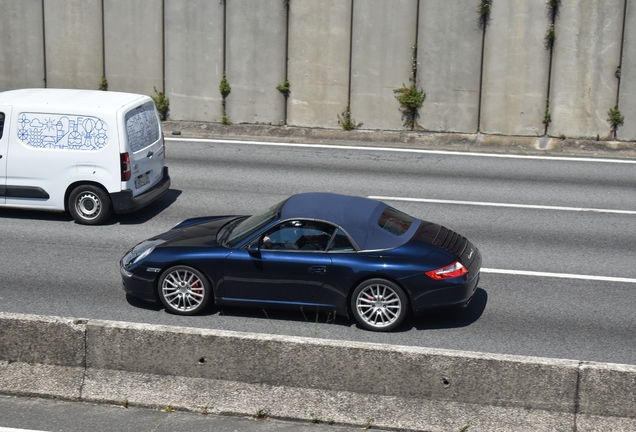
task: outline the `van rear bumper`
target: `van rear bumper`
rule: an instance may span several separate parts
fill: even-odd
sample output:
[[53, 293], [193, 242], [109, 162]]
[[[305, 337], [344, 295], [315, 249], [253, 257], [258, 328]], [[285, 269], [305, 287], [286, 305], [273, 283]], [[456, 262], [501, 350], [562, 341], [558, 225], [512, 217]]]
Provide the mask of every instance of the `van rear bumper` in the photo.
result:
[[110, 194], [114, 212], [118, 214], [133, 212], [142, 208], [160, 197], [169, 189], [171, 182], [167, 166], [164, 166], [163, 177], [157, 184], [147, 191], [135, 197], [130, 189], [115, 193]]

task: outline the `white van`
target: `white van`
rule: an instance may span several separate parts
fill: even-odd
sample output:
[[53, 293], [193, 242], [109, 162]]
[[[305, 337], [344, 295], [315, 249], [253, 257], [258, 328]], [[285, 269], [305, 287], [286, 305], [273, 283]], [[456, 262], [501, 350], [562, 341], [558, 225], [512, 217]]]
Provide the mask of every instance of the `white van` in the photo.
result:
[[135, 211], [155, 200], [168, 190], [171, 181], [165, 163], [165, 145], [158, 114], [151, 98], [143, 95], [102, 91], [55, 89], [23, 89], [0, 92], [0, 207], [6, 207], [60, 211], [69, 211], [76, 221], [83, 224], [98, 224], [106, 220], [112, 212], [123, 213]]

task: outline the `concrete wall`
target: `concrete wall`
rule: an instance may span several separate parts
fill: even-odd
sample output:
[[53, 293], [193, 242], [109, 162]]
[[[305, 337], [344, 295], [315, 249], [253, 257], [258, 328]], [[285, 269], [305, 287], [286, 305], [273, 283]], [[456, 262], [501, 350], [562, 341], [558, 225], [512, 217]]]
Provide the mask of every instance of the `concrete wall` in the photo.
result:
[[6, 90], [31, 87], [45, 87], [44, 57], [43, 16], [41, 0], [23, 0], [18, 2], [14, 0], [0, 0], [0, 60], [0, 90]]
[[[543, 121], [548, 95], [552, 120], [547, 133], [554, 137], [611, 139], [608, 112], [618, 101], [626, 122], [618, 131], [619, 139], [636, 139], [636, 16], [631, 0], [562, 2], [556, 22], [556, 40], [552, 56], [544, 46], [544, 37], [550, 24], [545, 0], [494, 1], [485, 36], [478, 24], [477, 0], [325, 0], [318, 2], [310, 0], [223, 0], [135, 0], [0, 0], [0, 90], [25, 87], [64, 87], [97, 88], [104, 69], [110, 90], [151, 94], [164, 90], [171, 101], [171, 119], [220, 122], [223, 114], [218, 86], [225, 70], [232, 89], [225, 108], [230, 122], [340, 129], [338, 118], [350, 102], [352, 118], [366, 130], [405, 130], [393, 90], [409, 82], [413, 44], [418, 43], [418, 84], [427, 94], [416, 129], [438, 132], [482, 133], [536, 137], [544, 133]], [[288, 74], [292, 95], [287, 101], [276, 88]], [[622, 64], [620, 83], [614, 74]], [[623, 17], [627, 24], [623, 36]]]
[[163, 61], [163, 17], [162, 0], [103, 0], [104, 18], [105, 65], [108, 90], [138, 93], [153, 95], [155, 86], [158, 91], [163, 91], [164, 84]]
[[222, 116], [221, 97], [219, 85], [223, 75], [223, 25], [224, 7], [220, 2], [204, 0], [188, 0], [189, 7], [184, 7], [183, 0], [165, 0], [165, 92], [170, 102], [170, 118], [177, 120], [185, 120], [219, 122]]
[[226, 61], [227, 78], [232, 90], [227, 99], [227, 116], [232, 123], [262, 123], [285, 124], [285, 98], [276, 88], [286, 80], [286, 69], [287, 9], [281, 0], [261, 0], [257, 2], [250, 0], [234, 0], [227, 3], [227, 19], [226, 38], [227, 42]]
[[419, 81], [427, 95], [420, 113], [419, 125], [427, 130], [438, 131], [473, 133], [477, 132], [479, 120], [479, 103], [483, 31], [479, 27], [474, 5], [468, 6], [465, 0], [420, 0], [418, 50]]
[[0, 313], [0, 393], [78, 399], [93, 402], [118, 404], [127, 399], [129, 404], [162, 408], [170, 404], [175, 408], [250, 415], [263, 408], [268, 408], [273, 416], [308, 420], [316, 415], [336, 422], [363, 425], [372, 417], [374, 426], [414, 430], [441, 431], [458, 430], [468, 424], [473, 431], [533, 431], [576, 430], [580, 432], [602, 430], [628, 431], [636, 428], [636, 366], [606, 364], [364, 343], [103, 321], [92, 321]]
[[287, 123], [295, 126], [339, 128], [337, 116], [346, 108], [349, 98], [349, 74], [352, 0], [323, 0], [319, 2], [311, 0], [291, 0], [290, 5], [288, 72], [291, 89], [291, 94], [287, 109], [288, 115]]
[[544, 37], [550, 24], [546, 16], [546, 0], [510, 0], [506, 1], [493, 1], [491, 19], [486, 31], [483, 72], [481, 132], [491, 134], [540, 136], [544, 134], [543, 120], [548, 94], [549, 65], [550, 53], [544, 46]]
[[103, 51], [102, 26], [102, 5], [101, 0], [45, 0], [44, 5], [46, 52], [47, 57], [46, 66], [47, 87], [61, 88], [98, 89], [103, 75]]
[[411, 63], [415, 41], [417, 17], [417, 0], [394, 0], [390, 2], [383, 0], [354, 1], [353, 13], [356, 18], [353, 23], [351, 62], [351, 114], [356, 123], [363, 123], [362, 129], [400, 130], [403, 123], [396, 98], [393, 90], [400, 87], [404, 84], [408, 85], [411, 72]]
[[623, 46], [623, 53], [620, 78], [620, 87], [619, 108], [625, 118], [625, 124], [617, 130], [619, 139], [636, 140], [636, 3], [628, 1], [626, 7], [625, 30]]
[[[617, 104], [618, 79], [614, 76], [620, 63], [620, 58], [625, 0], [582, 0], [575, 2], [563, 2], [555, 28], [556, 35], [551, 82], [551, 98], [552, 122], [548, 133], [553, 136], [582, 137], [590, 137], [611, 138], [607, 112]], [[636, 53], [624, 53], [630, 57]]]

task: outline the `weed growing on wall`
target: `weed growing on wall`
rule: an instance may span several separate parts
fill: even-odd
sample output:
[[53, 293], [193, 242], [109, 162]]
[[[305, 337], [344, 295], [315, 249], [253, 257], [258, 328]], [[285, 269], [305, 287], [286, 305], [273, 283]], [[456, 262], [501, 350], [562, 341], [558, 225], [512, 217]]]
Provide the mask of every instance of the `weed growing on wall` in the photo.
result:
[[608, 112], [608, 121], [610, 125], [613, 136], [616, 138], [617, 131], [618, 127], [622, 126], [624, 123], [624, 117], [621, 113], [617, 104], [614, 108], [610, 108]]
[[417, 46], [413, 46], [413, 52], [411, 78], [409, 78], [410, 84], [408, 87], [403, 84], [404, 86], [393, 90], [396, 98], [400, 104], [400, 110], [402, 114], [402, 118], [404, 122], [404, 126], [411, 130], [414, 129], [416, 122], [419, 117], [419, 109], [421, 108], [426, 97], [426, 94], [423, 89], [418, 87], [417, 82], [417, 73], [418, 69], [417, 56]]
[[554, 24], [551, 24], [548, 29], [545, 36], [544, 37], [544, 45], [546, 50], [551, 50], [554, 44], [555, 37]]
[[108, 84], [107, 80], [105, 76], [102, 76], [98, 89], [102, 91], [107, 91], [108, 89]]
[[556, 19], [558, 15], [561, 4], [561, 0], [546, 0], [546, 14], [550, 25], [549, 26], [544, 37], [544, 45], [546, 50], [552, 50], [554, 45], [555, 37], [555, 25]]
[[221, 123], [225, 125], [230, 125], [231, 123], [228, 118], [226, 112], [226, 97], [231, 93], [231, 88], [227, 80], [226, 73], [224, 73], [221, 81], [219, 85], [219, 89], [222, 96], [222, 105], [223, 109]]
[[282, 93], [286, 100], [289, 97], [290, 93], [290, 84], [287, 78], [285, 78], [284, 82], [276, 87], [278, 91]]
[[169, 108], [169, 100], [163, 92], [158, 92], [156, 88], [157, 87], [153, 87], [155, 92], [155, 95], [151, 97], [153, 100], [159, 113], [160, 120], [164, 121], [167, 119]]
[[491, 9], [493, 0], [481, 0], [478, 7], [479, 23], [479, 28], [482, 30], [486, 28], [490, 20]]
[[551, 122], [551, 114], [549, 108], [549, 99], [547, 99], [545, 112], [544, 115], [543, 123], [546, 127], [547, 128]]
[[356, 123], [355, 119], [351, 118], [350, 104], [348, 103], [346, 107], [341, 114], [337, 114], [338, 120], [338, 124], [345, 130], [353, 130], [361, 127], [364, 123]]

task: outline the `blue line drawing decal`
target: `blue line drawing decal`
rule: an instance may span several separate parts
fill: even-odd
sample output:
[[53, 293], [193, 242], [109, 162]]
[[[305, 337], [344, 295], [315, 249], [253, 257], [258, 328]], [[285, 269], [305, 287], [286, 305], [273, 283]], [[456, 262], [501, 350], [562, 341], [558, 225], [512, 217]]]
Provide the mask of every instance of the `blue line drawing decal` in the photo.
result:
[[36, 148], [61, 149], [84, 150], [98, 150], [106, 146], [108, 142], [108, 137], [106, 124], [98, 118], [81, 116], [22, 113], [18, 116], [18, 124], [17, 137], [28, 146]]
[[129, 145], [132, 151], [136, 152], [145, 148], [159, 140], [160, 131], [159, 124], [158, 115], [155, 107], [154, 102], [148, 102], [137, 108], [130, 111], [126, 114], [126, 128]]

